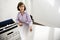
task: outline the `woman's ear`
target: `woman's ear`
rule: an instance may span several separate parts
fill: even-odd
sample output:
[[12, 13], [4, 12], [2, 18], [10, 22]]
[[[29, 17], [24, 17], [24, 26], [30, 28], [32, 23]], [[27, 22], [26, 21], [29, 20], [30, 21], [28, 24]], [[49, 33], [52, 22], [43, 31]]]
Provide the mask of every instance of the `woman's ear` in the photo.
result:
[[19, 9], [20, 11], [20, 6]]

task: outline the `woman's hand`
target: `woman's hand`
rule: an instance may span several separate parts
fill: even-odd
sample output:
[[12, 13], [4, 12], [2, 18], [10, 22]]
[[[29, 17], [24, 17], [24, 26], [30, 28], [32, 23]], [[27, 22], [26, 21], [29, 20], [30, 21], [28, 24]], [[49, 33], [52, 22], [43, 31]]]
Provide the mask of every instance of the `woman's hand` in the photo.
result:
[[19, 26], [22, 26], [24, 24], [20, 23], [19, 22]]
[[29, 27], [30, 31], [31, 33], [32, 31], [32, 27]]

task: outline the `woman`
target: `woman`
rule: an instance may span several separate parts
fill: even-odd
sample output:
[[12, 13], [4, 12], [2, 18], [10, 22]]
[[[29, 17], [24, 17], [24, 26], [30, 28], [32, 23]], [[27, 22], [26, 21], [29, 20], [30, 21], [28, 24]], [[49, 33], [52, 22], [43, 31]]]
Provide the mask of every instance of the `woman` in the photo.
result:
[[23, 40], [27, 40], [27, 36], [28, 32], [29, 29], [31, 33], [32, 31], [32, 21], [30, 15], [26, 12], [26, 8], [23, 2], [19, 2], [17, 8], [19, 12], [18, 13], [17, 18], [17, 22], [21, 29], [20, 31], [21, 39]]

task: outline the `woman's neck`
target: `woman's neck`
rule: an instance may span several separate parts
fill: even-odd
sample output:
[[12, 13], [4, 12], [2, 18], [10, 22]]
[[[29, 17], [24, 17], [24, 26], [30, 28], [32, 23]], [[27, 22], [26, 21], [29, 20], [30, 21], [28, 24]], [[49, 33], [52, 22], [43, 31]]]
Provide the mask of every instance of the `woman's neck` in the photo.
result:
[[20, 12], [23, 17], [24, 12]]

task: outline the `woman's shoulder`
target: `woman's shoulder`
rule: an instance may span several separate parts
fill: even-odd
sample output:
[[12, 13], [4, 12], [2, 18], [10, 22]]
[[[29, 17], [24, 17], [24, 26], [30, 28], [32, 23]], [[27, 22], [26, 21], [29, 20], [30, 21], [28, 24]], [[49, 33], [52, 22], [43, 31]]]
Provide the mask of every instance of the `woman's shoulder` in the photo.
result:
[[17, 13], [20, 14], [20, 12]]
[[18, 16], [21, 14], [18, 12], [17, 15]]
[[26, 15], [29, 15], [28, 12], [25, 12]]

